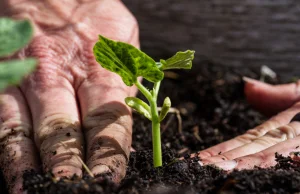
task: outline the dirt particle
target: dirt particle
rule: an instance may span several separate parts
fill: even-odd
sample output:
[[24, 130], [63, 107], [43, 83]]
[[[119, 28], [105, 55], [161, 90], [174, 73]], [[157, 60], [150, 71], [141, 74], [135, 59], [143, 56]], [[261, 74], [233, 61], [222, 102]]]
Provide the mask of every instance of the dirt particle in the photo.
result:
[[184, 160], [185, 158], [186, 160], [190, 158], [190, 154], [185, 154], [184, 156]]
[[65, 136], [70, 137], [71, 135], [71, 133], [69, 132], [65, 134], [67, 135]]

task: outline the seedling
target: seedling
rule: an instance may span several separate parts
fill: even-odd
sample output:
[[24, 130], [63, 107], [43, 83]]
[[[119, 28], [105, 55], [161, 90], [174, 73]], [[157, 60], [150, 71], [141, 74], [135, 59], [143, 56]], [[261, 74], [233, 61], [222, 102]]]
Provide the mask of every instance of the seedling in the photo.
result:
[[[100, 35], [99, 40], [94, 46], [93, 51], [97, 62], [104, 68], [121, 76], [122, 80], [127, 86], [131, 86], [135, 85], [148, 101], [147, 103], [140, 99], [135, 97], [127, 97], [125, 101], [127, 105], [150, 120], [152, 124], [153, 159], [154, 167], [158, 167], [162, 166], [161, 136], [160, 131], [160, 124], [167, 114], [171, 106], [171, 101], [169, 97], [166, 97], [161, 108], [160, 114], [158, 111], [157, 99], [161, 82], [164, 77], [163, 70], [174, 69], [191, 69], [194, 56], [194, 51], [188, 50], [184, 52], [178, 52], [172, 57], [166, 60], [161, 60], [156, 63], [153, 59], [143, 52], [131, 45], [126, 43], [113, 41]], [[141, 83], [138, 79], [140, 76], [154, 84], [152, 90], [149, 90], [141, 84]]]

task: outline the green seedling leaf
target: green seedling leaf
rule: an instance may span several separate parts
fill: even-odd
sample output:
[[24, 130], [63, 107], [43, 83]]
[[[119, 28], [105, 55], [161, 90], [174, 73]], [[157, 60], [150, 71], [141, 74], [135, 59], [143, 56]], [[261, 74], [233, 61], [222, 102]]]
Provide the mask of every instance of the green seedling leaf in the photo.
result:
[[22, 48], [27, 44], [29, 43], [33, 34], [33, 29], [29, 21], [25, 20], [20, 21], [16, 21], [8, 18], [0, 18], [0, 57], [3, 57], [11, 55], [17, 51]]
[[160, 61], [161, 65], [160, 69], [164, 70], [171, 69], [191, 69], [192, 65], [192, 60], [194, 59], [194, 55], [195, 51], [189, 50], [182, 52], [181, 51], [176, 53], [175, 55], [170, 58], [166, 60], [161, 59]]
[[150, 120], [151, 120], [151, 110], [150, 108], [145, 102], [138, 98], [134, 97], [129, 97], [125, 98], [125, 101], [127, 105], [136, 111]]
[[136, 81], [137, 77], [141, 76], [151, 82], [157, 82], [162, 80], [164, 75], [162, 71], [158, 68], [154, 60], [150, 57], [138, 49], [131, 45], [126, 43], [121, 42], [117, 42], [109, 39], [99, 35], [99, 41], [95, 45], [93, 49], [94, 54], [97, 62], [101, 64], [102, 67], [108, 70], [116, 73], [121, 76], [124, 83], [128, 86], [132, 86]]
[[33, 71], [37, 63], [38, 62], [34, 59], [32, 58], [28, 58], [24, 60], [15, 60], [5, 61], [0, 63], [0, 90], [2, 90], [8, 86], [10, 85], [17, 84], [20, 82], [23, 77]]
[[160, 122], [163, 120], [168, 113], [171, 106], [171, 101], [169, 97], [166, 97], [163, 103], [163, 104], [159, 117]]

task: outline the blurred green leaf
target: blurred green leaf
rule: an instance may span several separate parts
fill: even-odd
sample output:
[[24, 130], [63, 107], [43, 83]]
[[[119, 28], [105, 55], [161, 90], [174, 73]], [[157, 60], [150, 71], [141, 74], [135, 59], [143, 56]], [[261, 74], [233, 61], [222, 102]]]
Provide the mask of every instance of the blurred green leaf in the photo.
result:
[[10, 85], [17, 84], [22, 80], [23, 76], [28, 74], [33, 71], [37, 63], [38, 62], [34, 59], [32, 58], [28, 58], [24, 60], [15, 60], [5, 61], [0, 63], [0, 90], [2, 90], [6, 88], [6, 87]]
[[170, 58], [166, 60], [161, 59], [160, 61], [161, 65], [161, 67], [159, 67], [163, 70], [172, 69], [191, 69], [192, 67], [192, 60], [194, 59], [194, 55], [195, 51], [189, 50], [183, 52], [181, 51], [177, 52], [175, 55]]
[[11, 55], [28, 44], [33, 34], [33, 29], [30, 22], [27, 20], [17, 21], [7, 18], [0, 18], [0, 57], [3, 57]]

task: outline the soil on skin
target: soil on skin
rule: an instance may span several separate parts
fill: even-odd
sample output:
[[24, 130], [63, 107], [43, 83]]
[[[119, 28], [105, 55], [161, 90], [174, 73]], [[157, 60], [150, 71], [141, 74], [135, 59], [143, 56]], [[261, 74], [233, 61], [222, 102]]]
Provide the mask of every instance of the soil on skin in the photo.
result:
[[[242, 75], [258, 79], [261, 73], [246, 69], [233, 69], [205, 63], [199, 64], [198, 71], [170, 72], [166, 73], [165, 79], [162, 84], [159, 99], [161, 105], [166, 95], [171, 98], [172, 104], [180, 113], [182, 120], [182, 129], [179, 128], [177, 114], [169, 114], [161, 125], [162, 134], [164, 167], [157, 169], [152, 168], [151, 137], [151, 122], [134, 113], [134, 124], [133, 147], [137, 151], [131, 154], [126, 177], [120, 184], [116, 185], [110, 181], [109, 175], [91, 179], [90, 177], [55, 180], [51, 174], [39, 175], [33, 172], [24, 173], [24, 187], [28, 190], [28, 194], [47, 193], [53, 193], [60, 194], [64, 193], [117, 194], [175, 194], [218, 193], [291, 193], [300, 192], [300, 168], [298, 163], [294, 162], [288, 157], [277, 156], [278, 164], [274, 167], [267, 169], [260, 169], [237, 171], [228, 174], [210, 166], [200, 167], [197, 158], [190, 158], [189, 154], [217, 144], [240, 134], [262, 122], [265, 118], [247, 104], [244, 97]], [[276, 83], [279, 81], [266, 78], [268, 82]], [[178, 160], [179, 157], [184, 157], [184, 160]]]

